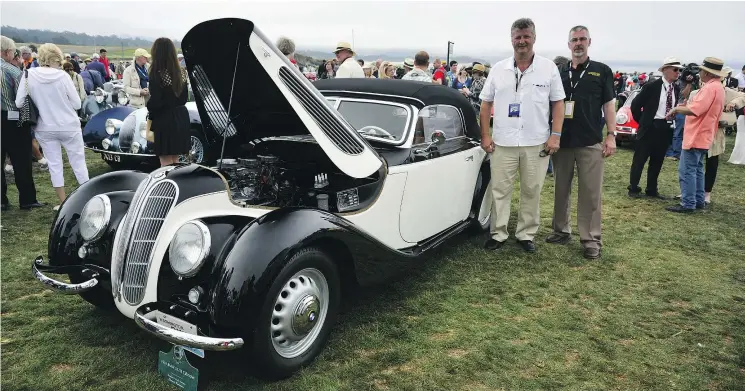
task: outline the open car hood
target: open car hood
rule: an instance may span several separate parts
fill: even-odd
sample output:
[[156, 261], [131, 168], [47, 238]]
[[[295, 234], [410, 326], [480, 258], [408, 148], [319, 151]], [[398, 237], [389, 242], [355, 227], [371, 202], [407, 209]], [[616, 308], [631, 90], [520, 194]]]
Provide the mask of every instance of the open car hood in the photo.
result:
[[184, 37], [181, 45], [195, 99], [203, 126], [220, 134], [246, 141], [269, 137], [304, 135], [311, 135], [335, 165], [347, 175], [357, 178], [367, 177], [380, 169], [383, 161], [372, 148], [300, 72], [248, 19], [225, 18], [203, 22], [193, 27]]

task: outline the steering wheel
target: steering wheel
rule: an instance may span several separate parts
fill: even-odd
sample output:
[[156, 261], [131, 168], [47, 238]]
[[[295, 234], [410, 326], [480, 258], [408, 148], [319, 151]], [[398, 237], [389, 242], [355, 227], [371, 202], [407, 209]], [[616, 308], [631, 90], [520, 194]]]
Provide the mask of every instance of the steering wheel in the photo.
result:
[[376, 126], [370, 125], [368, 125], [358, 130], [358, 132], [363, 133], [368, 133], [368, 129], [372, 131], [370, 134], [375, 135], [381, 134], [388, 137], [392, 139], [396, 138], [390, 133], [384, 129], [381, 128]]

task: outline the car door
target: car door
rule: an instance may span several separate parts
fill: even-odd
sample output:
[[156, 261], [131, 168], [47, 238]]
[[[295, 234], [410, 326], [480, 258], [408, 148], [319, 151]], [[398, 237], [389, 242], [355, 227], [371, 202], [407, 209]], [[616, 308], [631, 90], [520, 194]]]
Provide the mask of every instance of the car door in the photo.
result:
[[[399, 219], [401, 237], [408, 243], [418, 243], [434, 236], [463, 221], [468, 218], [480, 165], [484, 155], [480, 147], [465, 135], [465, 127], [461, 112], [457, 108], [447, 105], [437, 105], [424, 108], [420, 113], [417, 123], [412, 150], [415, 162], [401, 167], [406, 170], [407, 178]], [[445, 135], [445, 141], [438, 145], [432, 145], [431, 138], [436, 131], [442, 131]]]

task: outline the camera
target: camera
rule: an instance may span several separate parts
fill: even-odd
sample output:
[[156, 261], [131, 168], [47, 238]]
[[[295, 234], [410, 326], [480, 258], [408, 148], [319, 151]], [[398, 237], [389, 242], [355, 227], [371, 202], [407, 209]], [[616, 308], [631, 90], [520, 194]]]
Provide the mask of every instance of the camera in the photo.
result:
[[680, 74], [680, 80], [684, 83], [688, 84], [692, 83], [697, 84], [699, 81], [699, 75], [700, 69], [698, 65], [694, 63], [689, 64], [685, 65]]

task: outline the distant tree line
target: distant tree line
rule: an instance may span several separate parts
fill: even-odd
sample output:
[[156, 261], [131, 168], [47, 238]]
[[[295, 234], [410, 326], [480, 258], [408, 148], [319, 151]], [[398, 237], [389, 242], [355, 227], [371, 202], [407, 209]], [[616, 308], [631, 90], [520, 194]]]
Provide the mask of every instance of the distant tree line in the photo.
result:
[[[72, 45], [106, 47], [141, 47], [148, 49], [152, 46], [153, 40], [141, 38], [121, 38], [115, 35], [104, 36], [100, 35], [93, 36], [83, 33], [78, 33], [66, 31], [61, 32], [57, 31], [32, 29], [22, 29], [10, 26], [2, 26], [2, 35], [10, 38], [19, 43], [35, 43], [39, 44], [48, 43], [52, 43], [60, 45]], [[174, 40], [176, 47], [180, 48], [180, 41]]]

